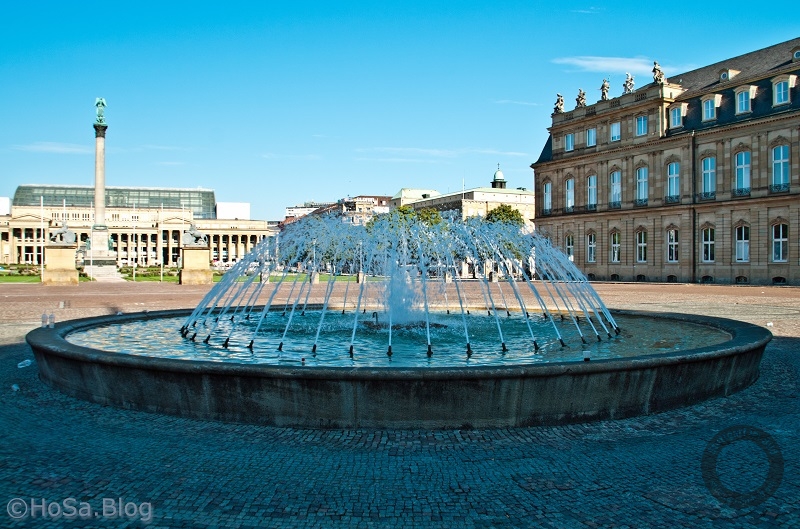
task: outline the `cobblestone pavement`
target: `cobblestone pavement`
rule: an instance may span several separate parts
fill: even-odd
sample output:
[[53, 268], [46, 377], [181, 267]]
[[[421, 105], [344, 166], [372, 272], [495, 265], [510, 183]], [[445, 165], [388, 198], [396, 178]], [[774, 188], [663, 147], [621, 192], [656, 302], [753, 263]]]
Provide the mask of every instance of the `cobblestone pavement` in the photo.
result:
[[[765, 352], [760, 379], [744, 392], [679, 410], [637, 418], [569, 426], [467, 431], [300, 430], [198, 421], [112, 408], [68, 398], [39, 381], [35, 365], [19, 368], [18, 363], [33, 357], [22, 337], [38, 323], [42, 311], [53, 312], [61, 319], [109, 312], [194, 306], [205, 288], [142, 284], [67, 288], [0, 284], [0, 501], [7, 503], [7, 513], [0, 513], [0, 527], [457, 527], [470, 528], [519, 527], [585, 528], [590, 527], [800, 527], [800, 401], [797, 396], [800, 376], [800, 289], [682, 285], [597, 285], [610, 307], [729, 316], [769, 326], [776, 336]], [[745, 493], [780, 483], [774, 493], [760, 504], [746, 507], [748, 493], [730, 506], [711, 495], [701, 467], [704, 453], [714, 455], [711, 478], [734, 492]], [[735, 438], [737, 433], [755, 428], [767, 433], [773, 445]], [[726, 445], [711, 443], [715, 435], [737, 424], [752, 428], [735, 430]], [[69, 498], [75, 498], [76, 516], [94, 509], [88, 520], [73, 519]], [[19, 521], [11, 517], [25, 508], [28, 514]]]

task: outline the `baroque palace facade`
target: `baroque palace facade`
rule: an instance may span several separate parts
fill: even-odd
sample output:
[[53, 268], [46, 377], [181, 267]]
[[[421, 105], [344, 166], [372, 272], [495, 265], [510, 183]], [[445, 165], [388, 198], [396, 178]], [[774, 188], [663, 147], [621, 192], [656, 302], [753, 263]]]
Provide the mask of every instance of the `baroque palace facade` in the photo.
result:
[[[221, 263], [231, 263], [241, 258], [264, 238], [276, 235], [278, 231], [278, 222], [242, 218], [218, 219], [214, 190], [207, 189], [148, 188], [106, 187], [106, 223], [118, 266], [130, 265], [135, 262], [139, 266], [179, 266], [182, 233], [193, 224], [201, 232], [208, 235], [212, 260]], [[65, 224], [75, 233], [79, 242], [78, 261], [86, 249], [86, 241], [90, 239], [94, 220], [94, 187], [88, 186], [39, 185], [20, 185], [13, 196], [10, 215], [0, 215], [0, 263], [41, 265], [42, 248], [47, 244], [50, 234]]]
[[797, 81], [800, 74], [800, 38], [666, 78], [656, 62], [653, 69], [653, 81], [634, 91], [630, 76], [620, 97], [608, 98], [608, 83], [604, 81], [601, 100], [588, 106], [581, 90], [574, 109], [566, 112], [560, 95], [553, 114], [549, 138], [538, 161], [533, 164], [536, 196], [536, 225], [578, 265], [590, 279], [599, 280], [776, 284], [800, 284], [800, 92]]

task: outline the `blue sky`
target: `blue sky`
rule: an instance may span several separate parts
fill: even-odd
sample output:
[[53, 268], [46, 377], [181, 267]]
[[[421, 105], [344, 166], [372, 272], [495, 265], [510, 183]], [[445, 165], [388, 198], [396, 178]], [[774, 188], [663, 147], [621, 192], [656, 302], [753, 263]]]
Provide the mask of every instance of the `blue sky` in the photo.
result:
[[363, 194], [393, 194], [403, 187], [431, 188], [446, 192], [488, 184], [499, 162], [510, 187], [533, 187], [531, 168], [545, 142], [556, 92], [564, 94], [569, 109], [579, 88], [585, 89], [590, 104], [599, 98], [601, 79], [610, 75], [612, 97], [620, 94], [625, 72], [635, 73], [638, 87], [649, 81], [653, 59], [659, 61], [668, 76], [799, 36], [797, 17], [781, 16], [747, 2], [673, 2], [661, 13], [648, 2], [428, 1], [376, 2], [297, 1], [272, 2], [7, 2], [0, 17], [0, 196], [12, 196], [18, 183], [93, 184], [94, 100], [101, 95], [107, 102], [106, 176], [108, 185], [214, 188], [219, 201], [250, 201], [254, 218], [281, 220], [285, 207], [311, 200], [322, 201]]

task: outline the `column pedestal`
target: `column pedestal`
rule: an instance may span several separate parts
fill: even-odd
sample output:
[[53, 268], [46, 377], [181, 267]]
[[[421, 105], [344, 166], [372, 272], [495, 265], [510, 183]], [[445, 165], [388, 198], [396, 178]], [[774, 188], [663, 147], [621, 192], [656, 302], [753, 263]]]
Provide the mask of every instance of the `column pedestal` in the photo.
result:
[[45, 246], [45, 267], [43, 271], [42, 280], [43, 284], [48, 285], [77, 285], [79, 281], [76, 265], [76, 259], [77, 243], [69, 244], [51, 244]]
[[179, 273], [179, 283], [182, 285], [204, 285], [213, 283], [213, 274], [210, 268], [210, 249], [207, 247], [187, 247], [182, 248], [181, 269]]

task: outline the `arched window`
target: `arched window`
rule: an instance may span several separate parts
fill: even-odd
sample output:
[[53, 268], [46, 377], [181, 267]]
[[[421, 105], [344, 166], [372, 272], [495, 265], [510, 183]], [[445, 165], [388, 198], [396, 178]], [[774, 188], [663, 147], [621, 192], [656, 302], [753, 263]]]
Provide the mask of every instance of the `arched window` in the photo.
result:
[[680, 162], [675, 161], [668, 164], [667, 169], [668, 178], [667, 185], [667, 197], [666, 202], [678, 202], [680, 199]]
[[610, 235], [610, 262], [615, 263], [619, 263], [621, 259], [621, 235], [619, 231], [612, 231]]
[[716, 184], [716, 160], [714, 156], [709, 156], [702, 159], [701, 163], [702, 167], [702, 190], [701, 198], [706, 199], [710, 199], [715, 198]]
[[636, 198], [635, 205], [647, 205], [648, 197], [648, 166], [643, 166], [636, 169]]
[[567, 233], [565, 237], [565, 252], [569, 260], [572, 261], [574, 260], [574, 235], [571, 233]]
[[788, 224], [784, 223], [777, 223], [772, 226], [772, 262], [788, 262]]
[[735, 227], [735, 262], [749, 262], [750, 231], [750, 227], [745, 224], [740, 224]]
[[587, 234], [587, 242], [586, 249], [587, 247], [586, 256], [586, 260], [588, 263], [592, 263], [596, 262], [596, 235], [593, 231]]
[[788, 191], [790, 179], [789, 145], [778, 145], [772, 149], [772, 182], [770, 191], [775, 192], [784, 191]]
[[647, 230], [640, 230], [636, 232], [636, 261], [640, 263], [647, 262]]
[[609, 175], [609, 208], [614, 209], [621, 207], [621, 170], [614, 170]]
[[589, 175], [587, 178], [587, 209], [591, 211], [596, 210], [597, 206], [597, 175]]
[[737, 152], [735, 158], [735, 170], [736, 178], [735, 187], [733, 191], [734, 196], [746, 196], [750, 194], [750, 190], [751, 184], [750, 180], [751, 172], [751, 154], [749, 150]]
[[701, 240], [702, 248], [702, 261], [708, 263], [715, 261], [715, 229], [712, 227], [704, 227], [701, 231], [702, 236]]
[[666, 236], [667, 246], [667, 262], [673, 263], [677, 263], [679, 260], [679, 233], [677, 228], [672, 227], [667, 230]]
[[574, 178], [568, 178], [565, 182], [565, 212], [571, 212], [574, 210], [575, 200], [575, 193]]
[[545, 182], [543, 185], [543, 200], [542, 211], [543, 215], [549, 215], [552, 210], [552, 182]]

